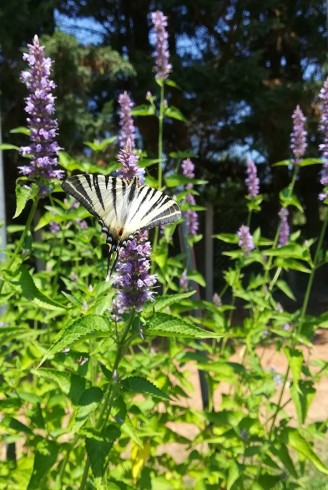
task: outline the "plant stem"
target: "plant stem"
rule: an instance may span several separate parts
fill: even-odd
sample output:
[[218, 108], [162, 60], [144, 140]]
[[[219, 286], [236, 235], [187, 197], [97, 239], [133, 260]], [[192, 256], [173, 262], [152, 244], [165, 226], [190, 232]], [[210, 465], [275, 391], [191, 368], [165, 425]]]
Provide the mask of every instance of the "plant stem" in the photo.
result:
[[[119, 340], [117, 344], [118, 346], [113, 366], [112, 375], [112, 381], [108, 384], [105, 395], [103, 404], [99, 414], [99, 416], [95, 425], [95, 429], [102, 431], [106, 424], [109, 417], [113, 402], [113, 387], [116, 382], [115, 378], [117, 374], [118, 367], [123, 355], [123, 352], [126, 346], [126, 339], [129, 332], [133, 324], [135, 316], [135, 310], [133, 310], [130, 318], [125, 327]], [[79, 489], [80, 490], [85, 489], [87, 481], [90, 466], [90, 462], [87, 456], [81, 483]]]

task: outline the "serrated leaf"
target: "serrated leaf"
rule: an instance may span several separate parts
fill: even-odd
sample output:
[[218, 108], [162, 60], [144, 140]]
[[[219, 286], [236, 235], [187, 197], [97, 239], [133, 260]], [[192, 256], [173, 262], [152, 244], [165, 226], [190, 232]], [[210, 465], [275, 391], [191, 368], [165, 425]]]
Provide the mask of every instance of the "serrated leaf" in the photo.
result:
[[278, 280], [276, 283], [276, 286], [288, 297], [294, 301], [296, 301], [296, 299], [293, 293], [290, 288], [286, 282], [282, 280]]
[[222, 233], [223, 234], [219, 234], [213, 235], [213, 238], [216, 238], [226, 243], [238, 244], [239, 238], [236, 234]]
[[38, 443], [36, 447], [36, 451], [34, 460], [33, 471], [28, 485], [27, 490], [33, 490], [43, 488], [43, 481], [48, 474], [51, 467], [55, 464], [59, 450], [61, 446], [54, 442], [49, 440], [43, 439]]
[[39, 191], [39, 189], [37, 185], [33, 183], [29, 186], [26, 187], [21, 185], [18, 183], [15, 190], [16, 194], [16, 210], [14, 215], [13, 218], [17, 218], [25, 208], [26, 204], [28, 200], [33, 199], [38, 195]]
[[279, 444], [277, 448], [276, 446], [271, 447], [271, 451], [281, 462], [289, 473], [295, 478], [299, 477], [295, 468], [294, 463], [292, 459], [289, 454], [287, 446], [284, 444]]
[[187, 276], [190, 281], [193, 281], [204, 287], [206, 286], [206, 283], [204, 277], [197, 271], [192, 271], [188, 272]]
[[172, 174], [170, 175], [165, 177], [165, 182], [166, 186], [170, 188], [179, 186], [180, 185], [185, 185], [191, 183], [195, 184], [196, 185], [202, 185], [207, 184], [208, 181], [199, 179], [191, 179], [182, 175], [178, 174]]
[[147, 335], [154, 336], [172, 337], [189, 338], [216, 338], [220, 337], [219, 335], [202, 329], [186, 321], [174, 316], [162, 313], [157, 313], [154, 317], [147, 322], [145, 331]]
[[111, 136], [113, 137], [106, 138], [102, 140], [101, 141], [97, 140], [93, 142], [87, 141], [83, 143], [94, 151], [103, 151], [110, 145], [115, 142], [117, 138], [116, 136]]
[[61, 304], [49, 298], [45, 295], [37, 288], [31, 275], [25, 265], [22, 265], [19, 270], [19, 278], [18, 283], [21, 287], [22, 294], [26, 299], [31, 300], [37, 304], [37, 306], [47, 309], [54, 310], [59, 310], [61, 311], [65, 309]]
[[72, 427], [72, 432], [75, 433], [83, 426], [89, 417], [91, 413], [95, 411], [103, 397], [103, 393], [101, 389], [97, 387], [92, 387], [85, 390], [82, 394], [78, 401], [78, 407], [76, 412], [75, 417], [74, 423]]
[[112, 424], [108, 425], [101, 435], [95, 430], [89, 429], [86, 433], [86, 449], [90, 463], [91, 468], [93, 474], [96, 479], [101, 479], [104, 474], [108, 455], [116, 439], [120, 436], [120, 430], [116, 425]]
[[21, 293], [27, 300], [32, 301], [35, 305], [39, 307], [47, 310], [60, 311], [64, 311], [64, 307], [59, 303], [49, 298], [40, 291], [36, 286], [32, 277], [30, 273], [24, 264], [18, 269], [18, 276], [16, 280], [12, 283], [20, 287]]
[[188, 120], [184, 116], [179, 109], [173, 106], [169, 106], [164, 109], [164, 116], [185, 122]]
[[160, 311], [174, 304], [178, 303], [182, 300], [188, 298], [194, 294], [194, 291], [189, 291], [191, 292], [187, 292], [178, 294], [173, 294], [165, 296], [159, 296], [154, 302], [150, 302], [146, 303], [143, 309], [143, 313], [146, 313], [154, 311]]
[[60, 332], [57, 338], [41, 361], [40, 365], [50, 356], [70, 346], [74, 343], [83, 341], [91, 337], [96, 339], [97, 334], [102, 337], [106, 334], [108, 335], [111, 331], [111, 325], [107, 317], [93, 314], [84, 316], [70, 323], [64, 330]]
[[303, 209], [301, 204], [297, 196], [291, 193], [290, 189], [288, 187], [279, 192], [279, 196], [281, 203], [283, 207], [293, 206], [297, 208], [299, 211], [303, 212]]
[[134, 376], [123, 379], [121, 383], [123, 388], [128, 391], [139, 393], [146, 393], [165, 400], [170, 400], [170, 397], [168, 395], [158, 388], [151, 382], [145, 378], [137, 376]]
[[312, 462], [316, 468], [324, 474], [328, 474], [328, 467], [325, 465], [314, 451], [306, 439], [299, 433], [297, 429], [290, 428], [286, 428], [283, 432], [283, 436], [287, 444], [294, 449], [307, 460]]
[[61, 391], [71, 399], [74, 404], [77, 404], [82, 394], [85, 390], [86, 380], [74, 373], [47, 368], [42, 368], [38, 369], [33, 369], [32, 372], [35, 375], [52, 381], [56, 383], [59, 387]]

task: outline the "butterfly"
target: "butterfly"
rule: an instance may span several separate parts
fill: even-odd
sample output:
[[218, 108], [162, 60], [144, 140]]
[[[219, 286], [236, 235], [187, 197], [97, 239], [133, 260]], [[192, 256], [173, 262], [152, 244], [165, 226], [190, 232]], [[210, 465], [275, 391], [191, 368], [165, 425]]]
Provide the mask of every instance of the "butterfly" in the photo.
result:
[[150, 229], [158, 225], [171, 223], [181, 219], [181, 212], [177, 203], [166, 194], [149, 186], [140, 184], [137, 178], [129, 182], [123, 179], [97, 174], [79, 174], [70, 177], [62, 183], [63, 190], [72, 196], [78, 201], [93, 215], [99, 220], [102, 231], [107, 235], [106, 242], [109, 247], [107, 277], [109, 272], [111, 257], [114, 251], [116, 255], [110, 274], [115, 268], [119, 255], [119, 250], [127, 245], [128, 241], [132, 240], [138, 231]]

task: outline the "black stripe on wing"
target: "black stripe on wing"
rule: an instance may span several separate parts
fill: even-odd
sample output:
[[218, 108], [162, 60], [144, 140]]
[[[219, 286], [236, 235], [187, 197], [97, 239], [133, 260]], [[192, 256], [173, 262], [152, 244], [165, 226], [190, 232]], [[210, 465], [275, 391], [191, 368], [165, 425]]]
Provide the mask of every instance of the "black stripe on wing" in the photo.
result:
[[72, 196], [86, 208], [91, 214], [95, 216], [99, 219], [101, 219], [99, 215], [95, 211], [90, 193], [93, 193], [93, 188], [89, 174], [88, 176], [80, 175], [75, 175], [63, 182], [62, 186], [63, 190]]
[[[147, 207], [146, 211], [140, 216], [137, 218], [140, 225], [140, 228], [149, 229], [161, 224], [167, 224], [176, 221], [181, 218], [181, 212], [177, 203], [168, 196], [160, 191], [150, 188], [152, 192], [147, 191], [145, 196], [142, 197], [142, 204]], [[149, 200], [149, 206], [147, 206], [147, 197]]]

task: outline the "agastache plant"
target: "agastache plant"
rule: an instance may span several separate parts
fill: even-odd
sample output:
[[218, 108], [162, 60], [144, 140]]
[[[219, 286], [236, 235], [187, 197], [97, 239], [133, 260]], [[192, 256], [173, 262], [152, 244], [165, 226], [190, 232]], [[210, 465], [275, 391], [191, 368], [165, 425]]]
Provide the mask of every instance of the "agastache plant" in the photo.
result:
[[24, 53], [23, 59], [28, 62], [29, 69], [22, 72], [21, 79], [29, 90], [29, 94], [26, 100], [25, 110], [29, 116], [27, 119], [27, 123], [30, 130], [30, 146], [20, 147], [20, 151], [23, 156], [30, 156], [31, 158], [28, 164], [19, 167], [19, 172], [23, 175], [28, 176], [35, 179], [48, 180], [55, 178], [59, 179], [63, 177], [63, 171], [55, 168], [58, 163], [57, 155], [60, 148], [56, 140], [58, 132], [58, 126], [57, 121], [53, 116], [55, 109], [54, 105], [55, 97], [51, 94], [56, 85], [50, 78], [50, 74], [52, 61], [49, 57], [45, 57], [44, 52], [44, 47], [40, 45], [38, 36], [34, 36], [33, 43], [28, 45], [28, 53]]
[[282, 246], [288, 244], [289, 238], [290, 230], [288, 222], [288, 217], [289, 213], [287, 209], [285, 208], [281, 208], [278, 214], [281, 220], [280, 228], [279, 241], [279, 245]]
[[[187, 234], [190, 235], [196, 235], [198, 231], [199, 226], [198, 215], [196, 211], [192, 210], [187, 210], [184, 214], [186, 222]], [[195, 177], [195, 167], [193, 163], [190, 159], [185, 159], [182, 163], [182, 172], [184, 176], [191, 179]], [[186, 202], [191, 205], [195, 205], [196, 203], [194, 195], [190, 192], [186, 197]], [[190, 183], [186, 185], [186, 190], [192, 190], [194, 184]]]
[[133, 150], [135, 147], [135, 128], [132, 116], [131, 110], [134, 104], [129, 95], [126, 91], [119, 95], [118, 100], [120, 108], [119, 114], [120, 122], [120, 132], [119, 139], [121, 148], [124, 148], [129, 140], [129, 144]]
[[237, 235], [239, 238], [239, 245], [245, 254], [249, 254], [251, 250], [255, 248], [252, 235], [251, 235], [249, 227], [245, 225], [242, 225], [239, 229], [237, 233]]
[[172, 69], [172, 66], [169, 62], [168, 36], [167, 29], [167, 17], [160, 11], [156, 11], [151, 14], [151, 18], [155, 32], [156, 38], [155, 45], [156, 45], [154, 54], [155, 60], [155, 73], [156, 78], [167, 79]]
[[306, 119], [298, 104], [293, 113], [292, 117], [293, 123], [293, 127], [292, 132], [290, 136], [291, 142], [290, 148], [294, 156], [294, 163], [299, 164], [300, 160], [304, 157], [307, 147], [307, 133], [305, 127]]
[[251, 197], [256, 197], [259, 193], [259, 180], [257, 177], [257, 170], [256, 166], [253, 161], [249, 160], [247, 164], [247, 177], [245, 180], [247, 186], [248, 194]]
[[[114, 314], [118, 320], [122, 314], [133, 309], [140, 312], [146, 300], [153, 300], [154, 293], [149, 289], [156, 283], [156, 276], [149, 273], [150, 269], [151, 243], [148, 240], [148, 231], [141, 231], [135, 238], [128, 242], [127, 246], [120, 251], [119, 260], [117, 266], [117, 272], [114, 278], [113, 285], [119, 290], [113, 306]], [[131, 137], [127, 137], [128, 132], [132, 137], [135, 133], [130, 104], [127, 97], [123, 95], [124, 105], [120, 101], [121, 109], [120, 118], [121, 124], [120, 141], [125, 141], [125, 147], [121, 148], [118, 157], [121, 167], [117, 172], [119, 177], [129, 181], [136, 177], [141, 184], [144, 182], [144, 170], [138, 166], [139, 157], [134, 153], [134, 142]]]
[[324, 83], [322, 88], [319, 94], [319, 98], [322, 103], [322, 109], [320, 129], [323, 135], [323, 143], [319, 145], [319, 149], [322, 153], [324, 160], [323, 167], [321, 173], [321, 177], [320, 182], [324, 187], [324, 191], [319, 195], [319, 199], [323, 201], [328, 198], [328, 77]]

